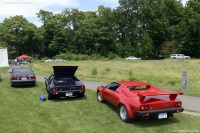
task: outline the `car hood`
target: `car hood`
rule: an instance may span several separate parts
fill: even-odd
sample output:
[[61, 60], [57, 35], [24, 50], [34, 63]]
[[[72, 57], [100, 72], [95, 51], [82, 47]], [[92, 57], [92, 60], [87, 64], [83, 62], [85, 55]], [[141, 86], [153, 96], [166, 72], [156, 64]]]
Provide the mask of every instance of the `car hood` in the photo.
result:
[[78, 67], [79, 66], [53, 66], [54, 71], [54, 75], [56, 78], [63, 77], [70, 77], [74, 76], [75, 73]]

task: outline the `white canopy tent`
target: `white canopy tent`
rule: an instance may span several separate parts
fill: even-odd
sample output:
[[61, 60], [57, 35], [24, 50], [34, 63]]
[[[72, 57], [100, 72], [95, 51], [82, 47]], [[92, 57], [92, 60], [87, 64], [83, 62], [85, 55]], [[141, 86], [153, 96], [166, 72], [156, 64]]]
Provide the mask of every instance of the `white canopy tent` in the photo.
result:
[[9, 66], [8, 59], [8, 55], [7, 48], [5, 47], [1, 48], [3, 47], [0, 47], [0, 67], [8, 67]]

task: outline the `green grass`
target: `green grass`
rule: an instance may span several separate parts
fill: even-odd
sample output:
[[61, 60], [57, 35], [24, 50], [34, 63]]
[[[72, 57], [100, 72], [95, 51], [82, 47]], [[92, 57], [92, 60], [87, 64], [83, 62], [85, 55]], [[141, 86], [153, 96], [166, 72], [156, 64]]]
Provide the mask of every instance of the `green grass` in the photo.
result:
[[182, 113], [176, 114], [173, 118], [158, 120], [135, 120], [130, 123], [125, 123], [121, 121], [116, 110], [116, 108], [107, 103], [101, 103], [97, 101], [96, 96], [96, 92], [92, 90], [87, 89], [84, 98], [70, 98], [64, 99], [50, 100], [43, 102], [38, 98], [42, 95], [47, 96], [44, 85], [44, 83], [38, 82], [35, 87], [18, 87], [10, 88], [9, 74], [7, 72], [7, 68], [0, 69], [0, 72], [2, 75], [3, 80], [0, 83], [1, 84], [0, 91], [0, 133], [63, 133], [67, 132], [72, 133], [112, 133], [133, 132], [137, 132], [141, 133], [145, 132], [152, 133], [161, 132], [166, 133], [183, 130], [188, 131], [186, 130], [196, 131], [200, 132], [200, 117]]
[[102, 82], [109, 83], [113, 81], [124, 80], [138, 80], [150, 83], [155, 85], [167, 91], [179, 91], [181, 88], [181, 77], [184, 70], [188, 71], [188, 77], [189, 85], [188, 92], [185, 92], [185, 95], [200, 96], [200, 88], [199, 90], [200, 82], [199, 78], [200, 72], [200, 60], [141, 60], [133, 61], [119, 60], [97, 61], [93, 61], [90, 60], [86, 61], [76, 61], [58, 62], [54, 63], [38, 62], [31, 63], [30, 66], [33, 67], [37, 74], [47, 76], [53, 73], [52, 65], [78, 65], [79, 67], [76, 73], [76, 76], [83, 80], [88, 80]]

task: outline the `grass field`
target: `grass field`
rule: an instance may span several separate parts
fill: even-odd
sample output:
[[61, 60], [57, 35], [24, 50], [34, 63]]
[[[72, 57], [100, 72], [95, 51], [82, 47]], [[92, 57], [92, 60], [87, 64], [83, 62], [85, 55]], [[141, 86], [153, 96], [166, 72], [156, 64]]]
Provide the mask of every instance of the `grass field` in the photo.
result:
[[96, 92], [91, 90], [87, 89], [84, 98], [76, 98], [60, 99], [49, 101], [50, 100], [43, 102], [38, 98], [42, 95], [47, 96], [44, 85], [44, 83], [37, 82], [36, 87], [20, 87], [10, 88], [9, 74], [7, 72], [7, 68], [0, 68], [0, 72], [2, 77], [2, 81], [0, 81], [0, 106], [0, 133], [69, 133], [123, 133], [130, 132], [141, 133], [145, 132], [152, 133], [163, 132], [161, 133], [178, 132], [200, 132], [200, 116], [195, 116], [183, 113], [175, 114], [175, 117], [167, 119], [155, 120], [135, 120], [130, 123], [125, 123], [121, 121], [115, 108], [107, 103], [99, 103], [96, 98]]
[[188, 92], [185, 92], [185, 95], [200, 96], [200, 88], [199, 90], [200, 82], [199, 77], [200, 73], [200, 69], [198, 69], [200, 66], [200, 60], [141, 60], [135, 61], [115, 60], [107, 61], [78, 61], [56, 62], [51, 63], [43, 62], [35, 62], [30, 64], [31, 67], [33, 67], [37, 74], [47, 76], [53, 73], [52, 65], [75, 65], [79, 66], [79, 67], [76, 73], [76, 76], [83, 80], [88, 80], [108, 83], [113, 81], [124, 80], [139, 80], [153, 84], [165, 90], [170, 91], [178, 91], [181, 89], [182, 71], [188, 71], [188, 83], [189, 85]]

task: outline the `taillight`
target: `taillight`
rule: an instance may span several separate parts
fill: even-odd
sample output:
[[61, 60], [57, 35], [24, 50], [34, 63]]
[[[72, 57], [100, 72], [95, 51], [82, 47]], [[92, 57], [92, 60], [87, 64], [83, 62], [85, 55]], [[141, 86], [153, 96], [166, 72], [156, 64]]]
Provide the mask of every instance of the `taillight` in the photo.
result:
[[84, 90], [85, 88], [85, 86], [79, 86], [80, 91], [81, 90]]
[[53, 94], [54, 96], [58, 90], [58, 88], [52, 88]]
[[181, 107], [182, 105], [182, 103], [180, 102], [175, 102], [174, 105], [174, 107]]
[[52, 88], [52, 91], [58, 91], [58, 88]]
[[140, 106], [140, 110], [144, 111], [142, 110], [148, 110], [149, 109], [149, 105], [142, 105]]
[[36, 79], [36, 77], [35, 76], [31, 76], [30, 79]]
[[18, 80], [18, 77], [15, 75], [11, 77], [11, 80]]
[[29, 75], [29, 79], [36, 79], [35, 75]]

